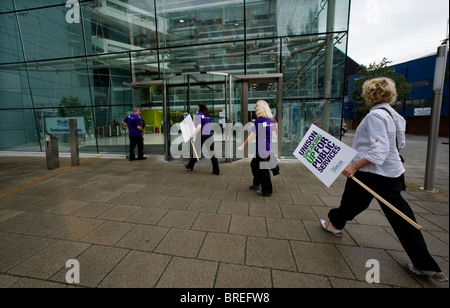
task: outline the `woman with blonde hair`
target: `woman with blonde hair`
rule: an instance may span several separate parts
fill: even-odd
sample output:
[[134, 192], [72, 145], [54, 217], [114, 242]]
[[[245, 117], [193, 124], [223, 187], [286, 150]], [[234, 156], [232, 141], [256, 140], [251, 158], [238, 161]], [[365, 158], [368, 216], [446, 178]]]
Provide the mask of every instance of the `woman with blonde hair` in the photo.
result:
[[270, 169], [261, 168], [260, 163], [263, 162], [268, 162], [270, 158], [272, 146], [272, 139], [273, 115], [266, 101], [260, 100], [256, 103], [255, 110], [257, 118], [254, 126], [250, 135], [244, 143], [238, 149], [239, 151], [243, 151], [245, 147], [256, 138], [256, 154], [251, 163], [251, 168], [253, 176], [253, 184], [249, 188], [253, 190], [257, 190], [257, 193], [262, 196], [272, 196], [273, 190], [270, 174]]
[[[339, 208], [333, 209], [328, 214], [329, 221], [320, 220], [323, 229], [338, 237], [343, 237], [343, 229], [348, 221], [352, 220], [367, 208], [373, 199], [373, 195], [350, 178], [354, 176], [411, 219], [416, 221], [413, 211], [407, 202], [401, 195], [401, 175], [405, 172], [398, 150], [405, 146], [405, 135], [406, 121], [389, 105], [396, 100], [397, 94], [395, 82], [388, 78], [381, 77], [366, 81], [363, 86], [363, 97], [366, 103], [372, 108], [357, 128], [352, 146], [358, 153], [351, 164], [341, 173], [348, 177]], [[412, 262], [406, 265], [407, 269], [415, 274], [429, 277], [437, 281], [444, 282], [449, 281], [430, 254], [425, 243], [422, 233], [382, 203], [378, 201], [385, 215]]]

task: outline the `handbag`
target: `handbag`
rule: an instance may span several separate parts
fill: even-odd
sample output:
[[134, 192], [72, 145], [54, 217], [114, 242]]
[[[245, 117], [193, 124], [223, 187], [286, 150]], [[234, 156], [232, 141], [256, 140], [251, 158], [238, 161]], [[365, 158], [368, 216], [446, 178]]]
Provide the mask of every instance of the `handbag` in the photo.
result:
[[271, 169], [271, 170], [273, 174], [273, 176], [276, 176], [280, 174], [280, 169], [278, 163], [277, 166], [275, 168]]
[[[406, 184], [405, 177], [405, 173], [402, 173], [399, 178], [401, 183], [402, 190], [406, 190]], [[398, 146], [397, 135], [396, 136], [396, 145], [397, 151], [399, 155], [401, 162], [404, 163], [405, 161], [401, 154], [400, 153]], [[381, 109], [385, 110], [391, 117], [393, 120], [393, 117], [389, 110], [383, 107], [379, 109]], [[395, 121], [394, 124], [395, 126]]]

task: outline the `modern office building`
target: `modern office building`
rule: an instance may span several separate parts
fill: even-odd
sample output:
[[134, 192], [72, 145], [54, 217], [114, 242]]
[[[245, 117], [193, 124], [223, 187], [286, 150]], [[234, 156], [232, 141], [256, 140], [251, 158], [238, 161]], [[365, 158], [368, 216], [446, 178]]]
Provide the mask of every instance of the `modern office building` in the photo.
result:
[[213, 121], [226, 128], [226, 123], [246, 123], [252, 120], [255, 102], [260, 99], [266, 100], [274, 111], [278, 125], [275, 134], [281, 157], [290, 157], [312, 122], [338, 137], [342, 118], [350, 0], [68, 0], [1, 0], [0, 6], [0, 151], [45, 151], [45, 133], [52, 133], [58, 138], [60, 151], [69, 151], [67, 123], [69, 118], [77, 118], [80, 152], [97, 153], [127, 153], [128, 139], [124, 130], [119, 124], [135, 106], [142, 108], [146, 127], [145, 143], [147, 152], [170, 155], [170, 144], [177, 136], [170, 133], [172, 126], [183, 120], [185, 113], [195, 114], [197, 102], [205, 102], [213, 114]]

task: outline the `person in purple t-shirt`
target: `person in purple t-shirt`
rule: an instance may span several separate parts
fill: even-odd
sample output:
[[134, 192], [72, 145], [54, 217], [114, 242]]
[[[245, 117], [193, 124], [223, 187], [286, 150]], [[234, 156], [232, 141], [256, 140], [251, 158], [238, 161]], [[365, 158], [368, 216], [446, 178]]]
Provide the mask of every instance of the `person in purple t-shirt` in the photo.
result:
[[[129, 159], [130, 161], [135, 160], [144, 160], [147, 158], [143, 156], [143, 146], [144, 148], [143, 140], [143, 136], [144, 130], [142, 126], [140, 115], [141, 115], [141, 108], [133, 108], [133, 114], [128, 115], [122, 122], [129, 130], [130, 148], [130, 154]], [[138, 156], [136, 159], [134, 151], [137, 144], [138, 150]]]
[[[201, 132], [201, 146], [203, 149], [203, 144], [210, 138], [214, 138], [210, 126], [211, 120], [209, 111], [207, 107], [204, 103], [198, 103], [198, 112], [195, 118], [196, 129], [193, 135], [194, 136]], [[213, 174], [219, 175], [220, 169], [219, 171], [219, 166], [217, 158], [215, 157], [214, 148], [214, 141], [210, 148], [208, 153], [211, 158], [212, 165], [213, 169]], [[197, 161], [192, 154], [188, 164], [184, 165], [186, 169], [190, 169], [192, 171]]]
[[257, 190], [257, 194], [264, 196], [272, 196], [273, 189], [270, 174], [270, 169], [265, 169], [260, 167], [260, 163], [270, 161], [272, 142], [273, 115], [266, 101], [260, 100], [256, 103], [255, 110], [257, 118], [252, 132], [243, 145], [238, 148], [239, 151], [243, 151], [248, 144], [256, 138], [256, 154], [251, 163], [251, 168], [253, 176], [253, 184], [249, 188], [253, 190]]

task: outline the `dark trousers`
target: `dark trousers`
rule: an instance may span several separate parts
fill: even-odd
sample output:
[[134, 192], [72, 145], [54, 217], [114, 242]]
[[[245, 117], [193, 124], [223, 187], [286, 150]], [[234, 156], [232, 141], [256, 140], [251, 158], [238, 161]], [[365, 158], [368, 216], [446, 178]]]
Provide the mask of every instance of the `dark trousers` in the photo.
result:
[[[214, 173], [219, 173], [219, 165], [218, 160], [215, 156], [214, 149], [214, 143], [213, 141], [209, 150], [209, 156], [211, 157], [211, 161]], [[192, 153], [191, 152], [191, 157], [187, 165], [188, 169], [193, 169], [198, 158], [194, 158], [194, 154]], [[203, 143], [210, 138], [214, 138], [213, 135], [211, 136], [202, 136], [201, 139], [201, 148], [203, 148]], [[199, 153], [199, 151], [196, 152]]]
[[273, 193], [272, 182], [271, 183], [270, 169], [261, 169], [260, 166], [260, 162], [264, 161], [265, 162], [269, 161], [269, 157], [267, 158], [261, 158], [261, 157], [257, 155], [252, 159], [251, 164], [251, 168], [253, 176], [253, 185], [257, 186], [261, 185], [261, 189], [262, 193], [267, 194], [271, 194]]
[[[383, 203], [378, 201], [385, 215], [402, 245], [415, 267], [424, 270], [440, 272], [441, 271], [438, 265], [429, 253], [424, 239], [422, 233], [402, 218]], [[341, 204], [339, 208], [331, 210], [328, 215], [331, 222], [337, 229], [344, 229], [346, 222], [353, 220], [356, 216], [368, 208], [374, 197], [371, 194], [352, 179], [347, 179], [345, 189], [341, 200]], [[416, 221], [414, 214], [411, 208], [401, 195], [401, 183], [400, 178], [390, 178], [366, 172], [358, 171], [354, 176], [407, 216], [414, 221]]]
[[135, 155], [134, 150], [137, 144], [138, 150], [138, 158], [143, 158], [144, 155], [143, 152], [144, 145], [142, 136], [129, 136], [130, 142], [130, 155], [129, 159], [132, 160], [136, 158]]

